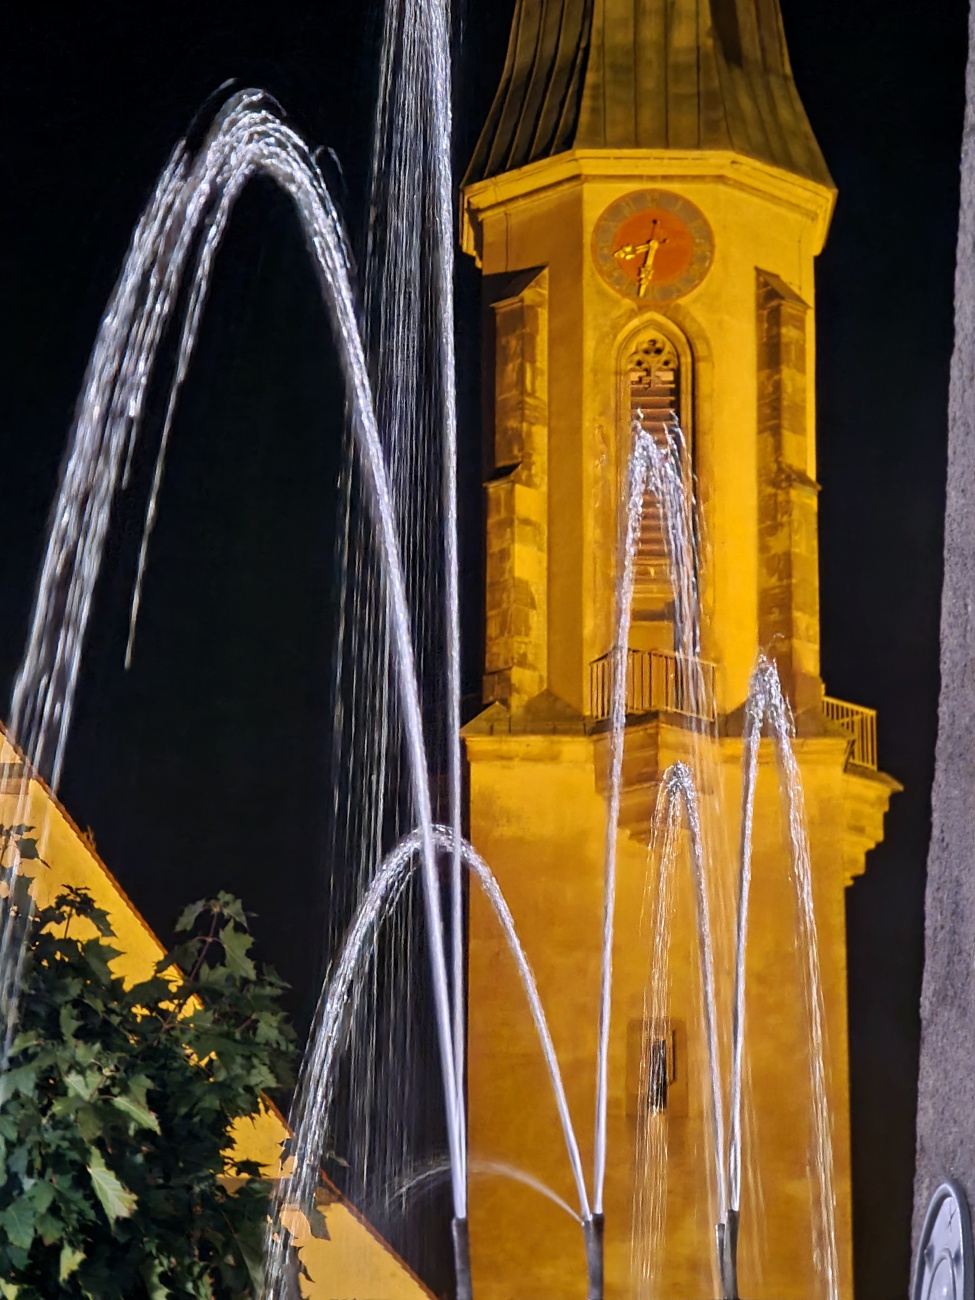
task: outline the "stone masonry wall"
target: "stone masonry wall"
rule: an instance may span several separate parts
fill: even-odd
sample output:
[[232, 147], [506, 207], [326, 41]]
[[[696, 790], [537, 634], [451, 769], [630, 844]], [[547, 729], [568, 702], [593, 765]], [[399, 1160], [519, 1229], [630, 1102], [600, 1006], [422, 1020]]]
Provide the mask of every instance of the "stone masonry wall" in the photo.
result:
[[487, 517], [485, 703], [502, 702], [515, 712], [545, 687], [547, 675], [547, 644], [548, 376], [548, 272], [542, 269], [520, 291], [490, 304], [494, 319], [494, 412], [493, 451], [487, 486]]
[[915, 1244], [930, 1196], [944, 1177], [954, 1177], [963, 1185], [970, 1203], [975, 1202], [975, 861], [975, 493], [975, 61], [972, 50], [975, 21], [975, 5], [970, 18], [970, 47], [962, 155], [961, 200], [955, 293], [955, 348], [951, 367], [944, 579], [941, 634], [941, 692], [925, 911], [925, 956], [921, 1008], [921, 1032], [914, 1217]]
[[822, 704], [819, 678], [818, 487], [808, 476], [807, 355], [808, 306], [778, 275], [757, 271], [759, 514], [759, 643], [771, 653], [797, 712], [819, 713]]

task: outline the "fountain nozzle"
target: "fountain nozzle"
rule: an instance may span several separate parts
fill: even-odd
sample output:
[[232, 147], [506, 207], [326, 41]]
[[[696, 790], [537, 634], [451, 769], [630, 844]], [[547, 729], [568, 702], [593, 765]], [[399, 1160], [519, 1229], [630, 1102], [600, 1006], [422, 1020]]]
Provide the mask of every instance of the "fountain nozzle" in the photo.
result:
[[583, 1222], [586, 1251], [588, 1284], [587, 1300], [603, 1300], [604, 1290], [604, 1215], [594, 1214]]
[[726, 1221], [716, 1226], [722, 1296], [723, 1300], [738, 1300], [737, 1255], [739, 1211], [728, 1209]]
[[472, 1300], [472, 1287], [470, 1257], [470, 1245], [468, 1219], [464, 1218], [454, 1218], [451, 1225], [453, 1241], [456, 1284], [456, 1300]]

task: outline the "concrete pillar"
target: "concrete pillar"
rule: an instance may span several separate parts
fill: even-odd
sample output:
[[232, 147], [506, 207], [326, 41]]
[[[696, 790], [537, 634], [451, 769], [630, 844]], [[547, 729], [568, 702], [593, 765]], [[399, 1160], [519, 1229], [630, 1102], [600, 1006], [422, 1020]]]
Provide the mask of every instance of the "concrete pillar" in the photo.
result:
[[915, 1249], [928, 1201], [941, 1181], [951, 1176], [961, 1184], [971, 1205], [975, 1202], [975, 499], [975, 57], [975, 3], [970, 18], [970, 46], [962, 159], [960, 220], [955, 287], [955, 346], [951, 369], [944, 579], [941, 636], [941, 690], [925, 912], [925, 957], [921, 1009], [921, 1033], [914, 1216]]

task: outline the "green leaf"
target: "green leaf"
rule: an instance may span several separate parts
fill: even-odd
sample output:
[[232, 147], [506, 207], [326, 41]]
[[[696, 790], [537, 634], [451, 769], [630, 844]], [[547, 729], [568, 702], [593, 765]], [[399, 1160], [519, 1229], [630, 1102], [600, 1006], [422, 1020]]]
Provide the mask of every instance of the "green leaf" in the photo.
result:
[[33, 1096], [36, 1086], [37, 1064], [30, 1064], [0, 1073], [0, 1106], [4, 1105], [11, 1097], [18, 1093], [28, 1096]]
[[150, 1300], [170, 1300], [173, 1294], [167, 1286], [162, 1282], [161, 1277], [163, 1270], [163, 1265], [160, 1261], [154, 1260], [149, 1267], [143, 1270], [143, 1277]]
[[89, 1145], [104, 1134], [104, 1126], [102, 1114], [97, 1107], [89, 1105], [82, 1105], [75, 1113], [75, 1123], [80, 1134]]
[[43, 1214], [49, 1207], [54, 1196], [54, 1185], [45, 1179], [34, 1183], [27, 1194], [34, 1214], [38, 1216]]
[[64, 1230], [64, 1225], [60, 1218], [51, 1213], [42, 1213], [37, 1216], [35, 1227], [37, 1235], [41, 1237], [45, 1245], [50, 1246], [62, 1237]]
[[15, 1057], [35, 1046], [42, 1041], [39, 1035], [35, 1033], [18, 1033], [10, 1046], [10, 1055]]
[[66, 1243], [61, 1248], [59, 1263], [59, 1282], [64, 1283], [76, 1271], [85, 1258], [85, 1252]]
[[4, 1229], [11, 1244], [29, 1250], [35, 1235], [35, 1218], [34, 1209], [26, 1197], [20, 1197], [0, 1213], [0, 1224]]
[[248, 929], [246, 916], [240, 899], [222, 890], [217, 896], [216, 903], [216, 908], [242, 928]]
[[200, 900], [187, 906], [180, 915], [174, 928], [176, 933], [184, 933], [192, 929], [204, 911], [210, 910], [206, 900]]
[[128, 1218], [136, 1208], [137, 1198], [132, 1192], [125, 1188], [116, 1176], [105, 1164], [100, 1152], [95, 1148], [89, 1148], [90, 1158], [87, 1167], [95, 1193], [109, 1221], [113, 1222], [119, 1218]]
[[264, 1260], [263, 1250], [256, 1248], [252, 1245], [238, 1238], [238, 1248], [252, 1285], [255, 1296], [260, 1296], [264, 1294], [265, 1281]]
[[90, 1099], [100, 1082], [100, 1077], [91, 1070], [82, 1075], [76, 1071], [70, 1071], [64, 1075], [64, 1082], [70, 1096], [72, 1094], [86, 1101]]
[[153, 1081], [147, 1074], [133, 1074], [129, 1080], [129, 1089], [131, 1094], [139, 1100], [141, 1104], [146, 1104], [146, 1093], [154, 1086]]
[[18, 1142], [8, 1153], [8, 1169], [23, 1179], [26, 1175], [27, 1166], [34, 1148], [28, 1146], [25, 1142]]
[[59, 1015], [59, 1026], [61, 1034], [66, 1041], [74, 1038], [81, 1023], [72, 1005], [67, 1003], [60, 1008]]
[[2, 1294], [5, 1300], [16, 1300], [20, 1294], [21, 1290], [20, 1286], [14, 1283], [0, 1279], [0, 1294]]
[[220, 941], [224, 949], [227, 968], [241, 978], [256, 979], [256, 969], [252, 960], [247, 954], [252, 944], [252, 938], [247, 932], [227, 927], [221, 932]]
[[134, 1120], [141, 1127], [149, 1129], [158, 1134], [160, 1133], [158, 1118], [146, 1105], [142, 1103], [133, 1095], [112, 1097], [111, 1101], [114, 1107]]
[[[102, 1073], [99, 1063], [105, 1055], [105, 1050], [99, 1042], [89, 1043], [75, 1041], [73, 1046], [76, 1062], [85, 1069], [86, 1074], [96, 1079], [100, 1077]], [[97, 1067], [95, 1072], [88, 1070], [92, 1066]]]

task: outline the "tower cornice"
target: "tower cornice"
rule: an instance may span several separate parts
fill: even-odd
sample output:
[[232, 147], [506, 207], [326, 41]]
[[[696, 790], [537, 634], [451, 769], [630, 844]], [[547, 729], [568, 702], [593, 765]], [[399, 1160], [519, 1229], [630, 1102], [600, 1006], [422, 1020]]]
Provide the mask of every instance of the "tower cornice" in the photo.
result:
[[818, 255], [824, 245], [836, 199], [835, 187], [732, 150], [667, 150], [632, 149], [574, 149], [465, 186], [462, 193], [461, 232], [462, 248], [480, 264], [480, 224], [494, 209], [512, 206], [542, 193], [571, 188], [592, 181], [638, 187], [660, 182], [676, 185], [689, 181], [708, 181], [726, 184], [807, 216], [814, 225], [813, 252]]

